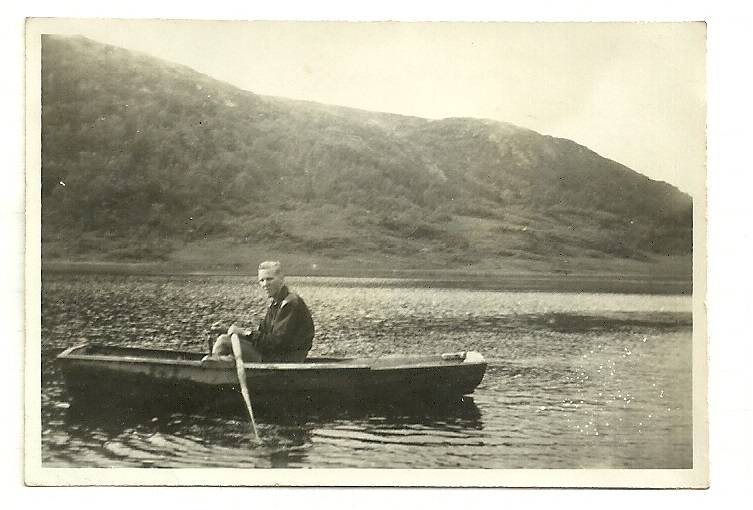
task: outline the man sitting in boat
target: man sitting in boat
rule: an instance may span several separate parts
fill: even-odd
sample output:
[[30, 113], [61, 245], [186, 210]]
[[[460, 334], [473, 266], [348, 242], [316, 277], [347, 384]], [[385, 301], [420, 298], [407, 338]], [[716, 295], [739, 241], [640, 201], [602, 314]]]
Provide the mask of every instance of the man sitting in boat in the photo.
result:
[[264, 318], [256, 331], [247, 330], [234, 324], [227, 329], [227, 333], [220, 335], [213, 346], [209, 359], [233, 359], [231, 336], [236, 333], [240, 339], [243, 361], [248, 362], [303, 362], [312, 346], [314, 334], [314, 325], [309, 309], [301, 297], [290, 291], [285, 284], [281, 264], [277, 261], [265, 261], [260, 264], [258, 270], [258, 280], [261, 287], [272, 300]]

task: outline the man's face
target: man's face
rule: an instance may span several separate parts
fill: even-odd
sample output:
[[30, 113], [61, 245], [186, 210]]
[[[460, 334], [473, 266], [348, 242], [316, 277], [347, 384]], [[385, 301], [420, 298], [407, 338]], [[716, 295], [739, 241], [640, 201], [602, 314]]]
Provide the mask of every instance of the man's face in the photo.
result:
[[258, 276], [259, 284], [269, 297], [275, 297], [279, 292], [283, 285], [283, 279], [282, 275], [271, 269], [262, 269], [258, 271]]

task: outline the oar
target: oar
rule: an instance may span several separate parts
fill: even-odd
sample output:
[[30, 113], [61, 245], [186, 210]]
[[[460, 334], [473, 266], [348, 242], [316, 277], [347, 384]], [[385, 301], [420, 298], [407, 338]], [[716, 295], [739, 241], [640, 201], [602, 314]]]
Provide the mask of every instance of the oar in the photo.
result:
[[242, 352], [240, 340], [237, 334], [232, 334], [231, 339], [232, 347], [235, 360], [237, 375], [241, 388], [241, 392], [245, 402], [247, 410], [249, 414], [255, 438], [259, 441], [259, 437], [250, 400], [250, 397], [246, 379], [244, 363], [242, 357]]

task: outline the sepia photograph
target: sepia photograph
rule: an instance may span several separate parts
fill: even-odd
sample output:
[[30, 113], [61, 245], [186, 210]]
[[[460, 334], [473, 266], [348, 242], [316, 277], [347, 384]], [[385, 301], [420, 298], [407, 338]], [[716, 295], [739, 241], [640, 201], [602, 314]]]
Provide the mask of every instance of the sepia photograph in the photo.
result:
[[540, 22], [270, 21], [29, 18], [26, 23], [26, 230], [27, 234], [25, 478], [28, 485], [141, 485], [383, 487], [607, 487], [706, 488], [709, 483], [706, 299], [706, 23], [700, 22]]

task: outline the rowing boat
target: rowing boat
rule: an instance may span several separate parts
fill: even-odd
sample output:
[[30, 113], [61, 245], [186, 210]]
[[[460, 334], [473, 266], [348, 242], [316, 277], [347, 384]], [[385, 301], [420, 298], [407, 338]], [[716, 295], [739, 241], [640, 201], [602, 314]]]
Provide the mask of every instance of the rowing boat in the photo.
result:
[[[292, 402], [357, 401], [361, 404], [380, 401], [413, 399], [430, 403], [471, 394], [482, 381], [487, 365], [483, 356], [474, 350], [433, 355], [390, 355], [371, 358], [336, 358], [312, 357], [301, 363], [244, 363], [246, 380], [253, 405]], [[222, 360], [202, 360], [205, 354], [198, 352], [100, 345], [87, 343], [66, 349], [57, 357], [71, 400], [98, 404], [118, 402], [125, 399], [137, 407], [167, 401], [201, 405], [210, 401], [218, 401], [230, 395], [237, 401], [238, 382], [235, 362]]]

